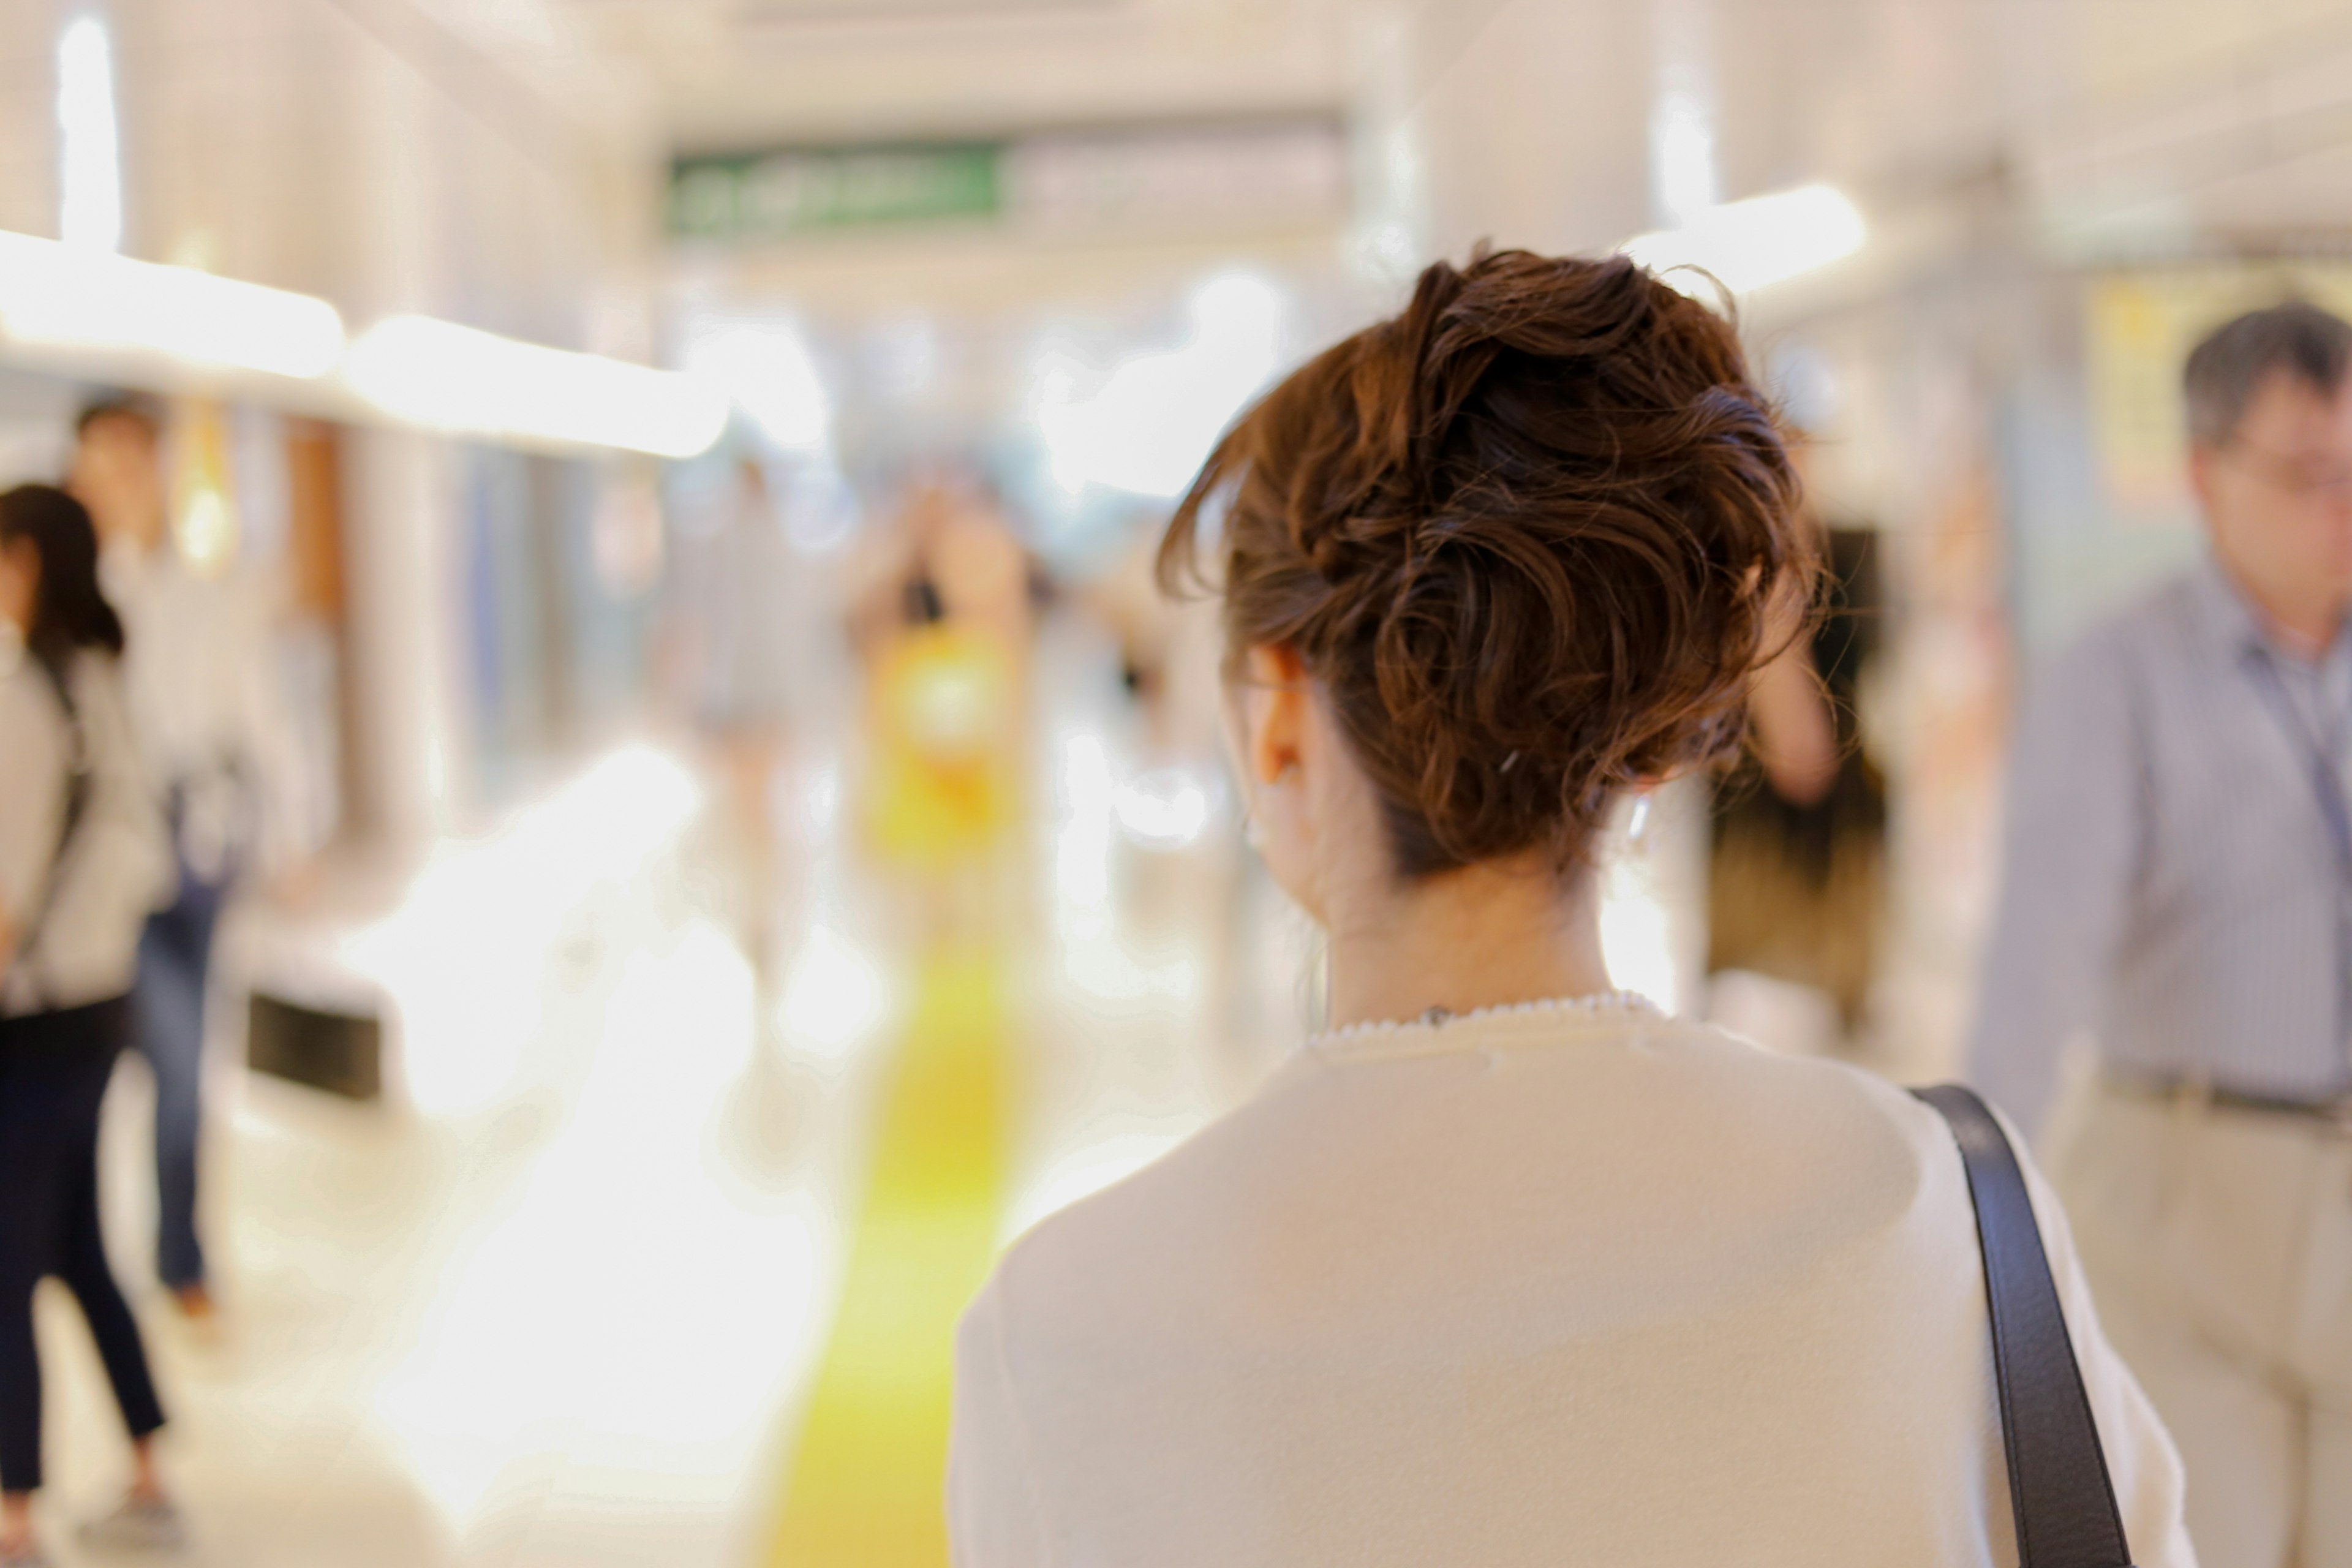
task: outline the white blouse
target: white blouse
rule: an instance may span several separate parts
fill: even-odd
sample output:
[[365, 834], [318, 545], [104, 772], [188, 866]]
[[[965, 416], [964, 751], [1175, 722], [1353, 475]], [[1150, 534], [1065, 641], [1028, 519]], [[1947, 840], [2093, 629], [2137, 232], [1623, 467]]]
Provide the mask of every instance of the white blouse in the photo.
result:
[[67, 673], [89, 752], [89, 794], [71, 841], [59, 852], [75, 737], [49, 678], [23, 648], [12, 626], [0, 621], [0, 910], [16, 933], [19, 951], [0, 982], [0, 1017], [102, 1001], [127, 994], [135, 979], [139, 938], [148, 914], [170, 895], [173, 876], [168, 837], [131, 730], [120, 668], [114, 659], [89, 650], [76, 656]]
[[[1136, 1176], [1045, 1221], [1013, 1248], [962, 1322], [948, 1492], [954, 1559], [963, 1568], [1335, 1565], [2013, 1564], [2016, 1559], [1978, 1246], [1963, 1169], [1946, 1123], [1930, 1109], [1861, 1070], [1780, 1057], [1622, 998], [1351, 1031], [1315, 1040], [1249, 1102]], [[2145, 1568], [2189, 1568], [2179, 1461], [2150, 1407], [2102, 1335], [2056, 1199], [2028, 1173], [2137, 1561]]]

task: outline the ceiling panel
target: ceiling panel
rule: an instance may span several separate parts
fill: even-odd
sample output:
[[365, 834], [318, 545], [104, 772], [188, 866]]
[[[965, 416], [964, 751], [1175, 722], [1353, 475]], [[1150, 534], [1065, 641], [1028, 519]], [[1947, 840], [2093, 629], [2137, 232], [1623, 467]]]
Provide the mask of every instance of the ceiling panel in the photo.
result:
[[682, 152], [718, 152], [803, 142], [982, 135], [1042, 128], [1264, 113], [1334, 112], [1348, 101], [1351, 0], [565, 0], [599, 47], [643, 69], [654, 82], [670, 142]]

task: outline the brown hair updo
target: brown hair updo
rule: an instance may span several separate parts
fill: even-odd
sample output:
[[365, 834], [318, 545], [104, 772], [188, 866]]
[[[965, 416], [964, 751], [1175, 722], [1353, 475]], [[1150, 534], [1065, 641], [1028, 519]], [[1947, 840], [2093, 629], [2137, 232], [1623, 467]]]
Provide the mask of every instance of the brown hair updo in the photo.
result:
[[1222, 579], [1229, 652], [1287, 645], [1318, 684], [1383, 803], [1396, 870], [1408, 879], [1540, 847], [1565, 870], [1584, 863], [1616, 794], [1716, 757], [1738, 742], [1749, 677], [1790, 633], [1815, 580], [1814, 545], [1797, 518], [1800, 487], [1768, 401], [1750, 383], [1732, 324], [1623, 258], [1588, 261], [1505, 250], [1426, 269], [1405, 312], [1339, 342], [1286, 378], [1225, 435], [1178, 508], [1160, 550], [1162, 584], [1197, 578], [1203, 512], [1222, 499]]

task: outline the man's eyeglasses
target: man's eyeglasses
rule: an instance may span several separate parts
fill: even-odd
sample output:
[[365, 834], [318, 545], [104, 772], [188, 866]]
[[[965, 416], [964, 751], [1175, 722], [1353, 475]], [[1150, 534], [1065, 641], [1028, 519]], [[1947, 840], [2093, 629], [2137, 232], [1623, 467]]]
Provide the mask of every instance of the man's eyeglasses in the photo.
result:
[[2300, 500], [2352, 496], [2352, 467], [2320, 464], [2268, 451], [2241, 441], [2231, 441], [2222, 447], [2224, 453], [2273, 487]]

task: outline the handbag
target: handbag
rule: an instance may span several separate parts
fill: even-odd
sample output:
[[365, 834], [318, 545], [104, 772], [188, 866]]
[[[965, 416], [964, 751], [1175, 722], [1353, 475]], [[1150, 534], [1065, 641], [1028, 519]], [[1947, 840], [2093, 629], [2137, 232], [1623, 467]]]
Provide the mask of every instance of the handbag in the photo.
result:
[[1948, 1085], [1912, 1091], [1947, 1121], [1958, 1145], [1974, 1208], [1990, 1310], [1993, 1360], [2021, 1568], [2130, 1568], [2130, 1555], [2105, 1456], [2021, 1166], [2002, 1126], [1979, 1096], [1962, 1086]]

